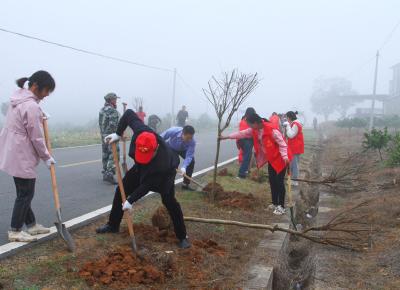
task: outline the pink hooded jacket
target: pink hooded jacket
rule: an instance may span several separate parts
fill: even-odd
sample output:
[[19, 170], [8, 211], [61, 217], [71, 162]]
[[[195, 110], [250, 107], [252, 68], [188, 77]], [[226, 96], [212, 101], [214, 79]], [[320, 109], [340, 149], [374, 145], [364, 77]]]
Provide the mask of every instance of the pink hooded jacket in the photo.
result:
[[4, 126], [0, 133], [0, 169], [12, 176], [29, 179], [36, 178], [36, 168], [42, 158], [43, 162], [51, 158], [45, 143], [42, 124], [44, 115], [39, 105], [40, 100], [29, 90], [25, 89], [18, 89], [10, 99], [10, 105], [7, 114]]

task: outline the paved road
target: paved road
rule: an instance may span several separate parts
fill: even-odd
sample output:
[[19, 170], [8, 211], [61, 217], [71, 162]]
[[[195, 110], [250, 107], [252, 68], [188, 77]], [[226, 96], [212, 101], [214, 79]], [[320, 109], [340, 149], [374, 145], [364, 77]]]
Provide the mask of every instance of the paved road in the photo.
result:
[[[101, 172], [101, 145], [74, 148], [55, 149], [54, 154], [57, 161], [56, 168], [61, 201], [63, 218], [68, 220], [105, 206], [112, 202], [114, 187], [103, 182]], [[42, 164], [38, 167], [38, 176], [35, 197], [32, 204], [38, 222], [48, 226], [52, 226], [55, 218], [51, 188], [50, 174], [46, 167]], [[7, 243], [7, 231], [9, 228], [13, 204], [15, 197], [15, 190], [12, 178], [4, 173], [0, 171], [0, 245]], [[215, 153], [215, 133], [210, 132], [196, 133], [197, 146], [195, 170], [200, 170], [212, 165]], [[221, 161], [234, 157], [236, 153], [236, 147], [232, 141], [223, 142], [220, 158]]]

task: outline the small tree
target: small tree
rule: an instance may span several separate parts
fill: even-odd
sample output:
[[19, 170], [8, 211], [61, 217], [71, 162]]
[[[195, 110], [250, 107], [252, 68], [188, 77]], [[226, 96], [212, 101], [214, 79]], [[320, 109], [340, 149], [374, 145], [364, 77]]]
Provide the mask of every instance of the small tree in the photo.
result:
[[338, 120], [335, 125], [341, 128], [345, 128], [349, 129], [349, 132], [351, 132], [351, 129], [354, 128], [363, 128], [367, 127], [368, 123], [366, 119], [358, 118], [346, 118], [339, 120]]
[[389, 152], [388, 165], [393, 166], [400, 166], [400, 133], [398, 133], [392, 137], [389, 149]]
[[211, 201], [215, 201], [215, 189], [217, 174], [217, 167], [219, 159], [220, 145], [221, 140], [219, 138], [224, 130], [229, 127], [231, 120], [235, 113], [246, 100], [250, 94], [257, 86], [259, 82], [257, 73], [253, 74], [247, 74], [239, 72], [236, 68], [230, 72], [224, 72], [220, 80], [219, 80], [213, 76], [208, 83], [208, 88], [203, 90], [204, 94], [214, 109], [218, 120], [217, 135], [217, 147], [214, 165], [213, 180], [213, 186], [210, 197]]
[[382, 130], [373, 129], [369, 132], [364, 133], [364, 136], [363, 147], [368, 150], [370, 149], [375, 150], [377, 150], [379, 154], [380, 160], [383, 161], [382, 155], [381, 153], [382, 149], [387, 148], [388, 144], [391, 139], [391, 137], [387, 130], [387, 128], [384, 128], [383, 132]]

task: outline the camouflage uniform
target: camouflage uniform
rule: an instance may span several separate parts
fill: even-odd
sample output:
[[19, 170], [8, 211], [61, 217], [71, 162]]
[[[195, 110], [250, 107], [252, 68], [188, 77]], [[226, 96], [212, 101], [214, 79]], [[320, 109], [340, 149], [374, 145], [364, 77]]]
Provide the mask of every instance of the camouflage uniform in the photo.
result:
[[[112, 145], [104, 143], [104, 138], [108, 135], [116, 132], [120, 115], [116, 108], [113, 107], [108, 101], [113, 98], [117, 98], [116, 94], [110, 93], [105, 96], [106, 103], [99, 113], [99, 123], [100, 131], [102, 139], [102, 155], [103, 171], [102, 169], [103, 176], [111, 176], [115, 175], [115, 168], [111, 146]], [[117, 144], [118, 153], [119, 155], [119, 147]]]

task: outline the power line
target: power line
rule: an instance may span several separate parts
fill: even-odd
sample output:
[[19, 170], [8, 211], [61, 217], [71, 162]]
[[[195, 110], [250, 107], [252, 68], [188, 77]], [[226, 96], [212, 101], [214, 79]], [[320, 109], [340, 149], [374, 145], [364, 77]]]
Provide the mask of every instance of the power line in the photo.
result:
[[48, 44], [76, 51], [82, 53], [91, 55], [119, 62], [130, 64], [147, 68], [157, 70], [171, 72], [174, 70], [166, 68], [157, 66], [155, 66], [141, 63], [121, 58], [113, 56], [111, 56], [96, 52], [74, 47], [67, 45], [51, 41], [21, 33], [5, 29], [0, 27], [0, 31], [19, 36], [25, 38], [29, 39], [34, 40]]
[[193, 92], [196, 96], [200, 98], [200, 96], [196, 90], [185, 80], [179, 72], [177, 72], [178, 77], [180, 78], [183, 84]]
[[387, 37], [382, 44], [379, 49], [380, 52], [388, 43], [389, 43], [398, 27], [400, 26], [400, 18], [399, 20], [388, 35]]

